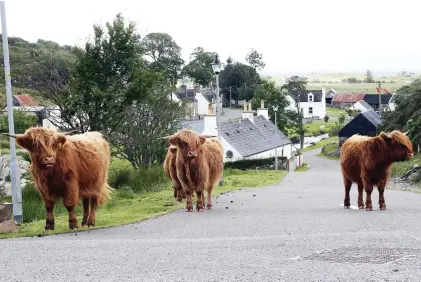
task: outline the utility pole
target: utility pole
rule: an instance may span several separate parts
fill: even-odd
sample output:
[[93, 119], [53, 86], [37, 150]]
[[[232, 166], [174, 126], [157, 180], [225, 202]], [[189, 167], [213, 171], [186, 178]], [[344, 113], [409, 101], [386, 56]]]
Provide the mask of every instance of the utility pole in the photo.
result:
[[229, 91], [230, 95], [230, 103], [229, 101], [230, 105], [229, 103], [230, 106], [229, 106], [231, 109], [231, 96], [232, 98], [231, 93], [231, 86], [229, 86], [229, 89], [230, 93]]
[[[10, 141], [10, 172], [11, 186], [13, 209], [13, 216], [15, 224], [23, 224], [22, 200], [22, 196], [20, 178], [20, 171], [17, 163], [16, 150], [16, 141], [14, 137], [9, 137]], [[14, 130], [13, 107], [13, 102], [11, 84], [10, 66], [9, 57], [7, 30], [6, 22], [5, 3], [4, 1], [0, 1], [1, 19], [2, 30], [3, 48], [4, 64], [5, 76], [6, 92], [7, 102], [8, 120], [9, 134], [14, 136], [15, 132]]]
[[382, 111], [381, 98], [381, 81], [378, 82], [378, 87], [379, 103], [379, 111], [380, 119], [382, 115]]

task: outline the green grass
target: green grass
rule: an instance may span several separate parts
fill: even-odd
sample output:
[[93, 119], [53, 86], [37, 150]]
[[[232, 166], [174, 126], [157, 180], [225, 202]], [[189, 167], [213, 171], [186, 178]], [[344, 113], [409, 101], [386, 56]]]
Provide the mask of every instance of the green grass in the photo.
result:
[[342, 114], [345, 114], [343, 115], [347, 116], [347, 114], [345, 110], [340, 109], [331, 107], [327, 107], [326, 110], [326, 114], [330, 117], [338, 117]]
[[[136, 193], [133, 190], [124, 188], [114, 191], [112, 198], [108, 203], [98, 209], [95, 229], [128, 224], [162, 215], [185, 207], [185, 203], [178, 203], [173, 197], [173, 190], [170, 184], [167, 180], [159, 191]], [[30, 216], [37, 218], [35, 221], [22, 224], [20, 228], [20, 232], [15, 234], [0, 234], [0, 238], [31, 236], [64, 233], [72, 232], [68, 227], [68, 215], [61, 203], [57, 204], [55, 210], [55, 230], [44, 232], [45, 218], [45, 212], [39, 196], [37, 192], [33, 190], [23, 195], [23, 206], [29, 207], [24, 214], [24, 218]], [[285, 171], [270, 171], [252, 170], [248, 171], [230, 170], [224, 171], [224, 185], [215, 187], [214, 196], [241, 188], [273, 185], [279, 183], [286, 173]], [[81, 205], [79, 205], [76, 212], [80, 225], [82, 214]], [[28, 214], [29, 209], [38, 214]], [[79, 230], [87, 230], [87, 228], [79, 228]]]
[[298, 167], [294, 170], [297, 172], [304, 172], [309, 170], [310, 168], [308, 164], [304, 163], [303, 166]]
[[335, 137], [331, 137], [320, 141], [315, 144], [315, 145], [307, 147], [301, 150], [301, 152], [305, 152], [310, 151], [316, 149], [322, 148], [324, 145], [328, 144], [333, 141], [337, 141], [335, 142], [338, 143], [338, 138], [337, 136]]
[[397, 162], [392, 165], [392, 173], [391, 171], [392, 176], [400, 177], [402, 176], [411, 169], [415, 166], [420, 166], [421, 164], [421, 155], [416, 155], [413, 159], [413, 160], [406, 162]]
[[316, 155], [327, 159], [337, 160], [341, 159], [338, 157], [334, 157], [326, 156], [326, 154], [332, 153], [338, 149], [338, 143], [334, 144], [326, 144], [325, 147], [325, 152], [323, 153]]

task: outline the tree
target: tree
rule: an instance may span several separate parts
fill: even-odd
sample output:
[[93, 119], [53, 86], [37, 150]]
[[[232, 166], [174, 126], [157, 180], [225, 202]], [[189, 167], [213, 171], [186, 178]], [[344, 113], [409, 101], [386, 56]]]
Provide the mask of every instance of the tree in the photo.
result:
[[157, 163], [162, 163], [165, 157], [167, 147], [167, 143], [159, 138], [165, 136], [175, 133], [181, 127], [180, 123], [183, 113], [183, 109], [181, 104], [172, 102], [168, 99], [169, 85], [165, 83], [165, 79], [162, 78], [163, 83], [150, 90], [142, 102], [135, 101], [132, 105], [127, 106], [124, 116], [124, 121], [115, 133], [110, 138], [112, 143], [117, 149], [116, 155], [129, 160], [134, 169], [151, 166]]
[[303, 119], [303, 115], [302, 111], [300, 107], [300, 95], [306, 91], [307, 81], [306, 77], [295, 76], [291, 76], [288, 80], [287, 84], [285, 84], [280, 88], [283, 90], [294, 100], [295, 111], [289, 111], [288, 116], [289, 114], [290, 128], [296, 133], [300, 136], [301, 150], [304, 146], [304, 138], [306, 130], [304, 126]]
[[112, 23], [106, 22], [106, 31], [98, 25], [94, 25], [94, 40], [86, 43], [84, 50], [79, 50], [71, 82], [71, 92], [66, 102], [69, 108], [74, 111], [74, 115], [81, 121], [81, 131], [97, 130], [109, 135], [120, 124], [124, 116], [124, 109], [134, 101], [141, 100], [145, 95], [146, 89], [150, 83], [149, 74], [146, 70], [146, 64], [142, 58], [143, 53], [140, 42], [140, 36], [136, 33], [135, 24], [131, 22], [126, 26], [122, 15], [118, 14]]
[[382, 114], [383, 122], [378, 128], [378, 132], [383, 131], [390, 131], [394, 130], [409, 131], [408, 135], [412, 142], [414, 147], [414, 149], [421, 144], [421, 79], [416, 79], [409, 85], [404, 86], [397, 90], [394, 99], [395, 99], [396, 107], [393, 112], [386, 112]]
[[190, 62], [186, 65], [184, 67], [182, 71], [182, 75], [188, 77], [198, 84], [202, 86], [208, 86], [212, 82], [214, 75], [211, 65], [214, 59], [214, 56], [212, 52], [205, 51], [203, 47], [197, 47], [193, 52], [190, 57]]
[[262, 84], [258, 86], [253, 97], [252, 102], [253, 108], [255, 109], [259, 108], [261, 104], [261, 100], [265, 100], [265, 107], [268, 108], [270, 118], [273, 123], [275, 122], [275, 113], [273, 109], [273, 105], [278, 106], [277, 117], [277, 125], [279, 129], [287, 135], [287, 130], [288, 120], [285, 109], [289, 103], [285, 95], [278, 86], [277, 88], [273, 81], [264, 80]]
[[219, 78], [219, 84], [222, 89], [221, 93], [223, 93], [225, 97], [229, 96], [229, 88], [231, 87], [232, 100], [233, 99], [237, 100], [242, 99], [248, 100], [252, 98], [257, 87], [261, 82], [260, 76], [254, 68], [250, 66], [243, 64], [239, 62], [235, 62], [226, 65], [224, 69], [221, 72]]
[[342, 112], [338, 118], [339, 125], [340, 123], [342, 125], [345, 121], [345, 116]]
[[144, 49], [145, 54], [152, 60], [152, 67], [155, 67], [165, 72], [167, 75], [172, 85], [176, 84], [178, 79], [180, 78], [182, 66], [184, 64], [184, 60], [181, 57], [181, 49], [169, 34], [165, 33], [149, 33], [144, 37], [142, 41], [142, 45]]
[[261, 70], [262, 69], [265, 67], [265, 64], [262, 59], [262, 54], [258, 53], [255, 49], [251, 49], [251, 51], [247, 54], [246, 59], [249, 65], [255, 69]]
[[366, 73], [366, 77], [365, 81], [368, 83], [373, 83], [375, 82], [371, 71], [369, 70], [368, 69]]

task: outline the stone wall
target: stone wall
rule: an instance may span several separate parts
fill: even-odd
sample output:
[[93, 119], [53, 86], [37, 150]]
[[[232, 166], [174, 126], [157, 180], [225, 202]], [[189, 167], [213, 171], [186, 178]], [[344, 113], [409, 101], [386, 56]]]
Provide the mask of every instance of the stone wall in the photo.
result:
[[[10, 168], [10, 155], [0, 155], [0, 195], [6, 195], [11, 196]], [[21, 176], [21, 187], [23, 188], [29, 181], [30, 176], [29, 173], [30, 167], [30, 163], [21, 156], [17, 154], [17, 160]]]

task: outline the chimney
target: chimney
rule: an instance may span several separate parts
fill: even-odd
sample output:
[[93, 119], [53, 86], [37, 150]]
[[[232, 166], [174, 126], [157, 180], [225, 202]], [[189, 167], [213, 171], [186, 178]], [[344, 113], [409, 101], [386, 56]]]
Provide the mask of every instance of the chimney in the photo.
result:
[[[244, 111], [242, 113], [242, 119], [248, 118], [253, 124], [254, 121], [254, 114], [251, 108], [251, 102], [247, 103], [247, 102], [245, 102], [244, 107]], [[247, 105], [248, 103], [248, 111], [247, 109]]]
[[258, 110], [257, 108], [257, 116], [262, 115], [265, 119], [269, 120], [268, 109], [264, 107], [264, 100], [261, 100], [261, 106]]
[[204, 116], [204, 129], [201, 134], [206, 135], [211, 135], [218, 136], [217, 127], [216, 116], [213, 112], [213, 108], [211, 103], [209, 103], [208, 106], [208, 114]]

